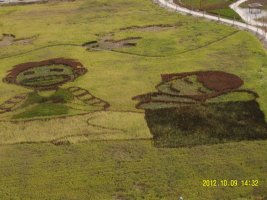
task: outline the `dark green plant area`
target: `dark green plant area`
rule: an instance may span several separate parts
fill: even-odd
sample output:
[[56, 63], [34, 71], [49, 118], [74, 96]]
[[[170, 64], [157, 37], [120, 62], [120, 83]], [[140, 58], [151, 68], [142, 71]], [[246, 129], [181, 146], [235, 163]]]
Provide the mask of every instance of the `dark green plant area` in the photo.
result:
[[178, 108], [174, 108], [151, 110], [146, 110], [146, 117], [145, 117], [151, 132], [153, 134], [155, 146], [160, 147], [177, 147], [219, 143], [234, 141], [263, 139], [267, 139], [267, 128], [262, 111], [259, 108], [257, 101], [248, 101], [246, 102], [229, 102], [225, 103], [199, 104], [184, 106]]
[[209, 13], [219, 15], [221, 17], [227, 18], [229, 19], [233, 19], [241, 21], [242, 20], [241, 18], [236, 12], [229, 8], [220, 8], [222, 9], [218, 9], [210, 10]]
[[46, 116], [51, 116], [67, 114], [68, 112], [68, 106], [64, 105], [64, 103], [66, 103], [74, 99], [74, 97], [70, 91], [64, 89], [60, 89], [56, 91], [56, 92], [49, 96], [42, 96], [37, 93], [38, 92], [33, 92], [29, 94], [27, 99], [21, 107], [25, 108], [29, 106], [29, 109], [13, 116], [13, 119], [26, 118], [30, 118]]
[[25, 118], [43, 117], [46, 116], [63, 115], [68, 113], [68, 108], [67, 106], [63, 104], [51, 103], [44, 103], [42, 104], [36, 105], [34, 106], [30, 109], [26, 111], [19, 114], [13, 116], [14, 119]]
[[33, 92], [29, 94], [28, 98], [23, 105], [24, 106], [22, 107], [27, 106], [37, 103], [53, 102], [54, 103], [65, 103], [74, 99], [74, 97], [72, 94], [72, 93], [65, 89], [58, 89], [57, 91], [50, 96], [42, 96], [37, 93], [38, 92]]

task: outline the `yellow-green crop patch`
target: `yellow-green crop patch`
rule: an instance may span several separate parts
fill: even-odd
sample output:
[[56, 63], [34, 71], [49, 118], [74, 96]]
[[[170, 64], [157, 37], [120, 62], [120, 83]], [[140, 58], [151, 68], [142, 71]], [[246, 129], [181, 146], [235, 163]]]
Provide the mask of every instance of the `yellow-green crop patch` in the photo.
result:
[[[77, 59], [87, 71], [72, 82], [67, 82], [60, 87], [64, 94], [47, 94], [43, 91], [35, 93], [25, 107], [18, 105], [18, 109], [0, 115], [0, 167], [2, 171], [0, 185], [0, 198], [5, 199], [125, 199], [176, 199], [179, 195], [186, 194], [187, 199], [199, 199], [198, 194], [205, 195], [209, 199], [215, 199], [221, 196], [226, 199], [243, 197], [250, 199], [266, 196], [265, 188], [266, 173], [262, 173], [266, 167], [265, 157], [266, 142], [233, 143], [224, 145], [201, 147], [194, 149], [157, 149], [149, 142], [152, 136], [144, 118], [144, 111], [135, 108], [137, 102], [132, 99], [134, 96], [156, 91], [155, 87], [160, 81], [160, 74], [186, 72], [204, 70], [218, 70], [238, 75], [244, 82], [243, 87], [259, 94], [257, 100], [263, 113], [267, 116], [266, 87], [267, 61], [266, 52], [261, 43], [251, 34], [237, 29], [201, 19], [181, 15], [164, 10], [150, 0], [80, 0], [76, 1], [0, 7], [0, 34], [12, 34], [18, 38], [35, 38], [29, 44], [14, 43], [0, 48], [0, 79], [3, 80], [8, 74], [12, 67], [22, 63], [35, 62], [55, 58]], [[207, 178], [233, 179], [238, 178], [259, 178], [263, 184], [258, 188], [220, 189], [216, 190], [199, 187], [199, 180]], [[24, 98], [35, 91], [20, 85], [3, 82], [0, 85], [0, 104], [15, 97]], [[141, 38], [134, 41], [135, 45], [126, 48], [122, 46], [96, 49], [89, 49], [82, 45], [92, 41], [103, 41], [117, 43], [128, 38]], [[93, 95], [98, 106], [85, 109], [84, 93]], [[75, 143], [89, 141], [91, 142], [66, 146], [57, 146], [38, 143], [68, 141]], [[124, 151], [116, 150], [117, 143], [95, 142], [97, 140], [121, 140]], [[108, 153], [114, 148], [120, 160], [112, 160]], [[70, 88], [76, 96], [64, 95]], [[53, 177], [59, 177], [56, 186], [49, 182], [57, 180]], [[125, 140], [136, 140], [130, 146]], [[199, 160], [202, 155], [207, 156], [205, 160]], [[211, 167], [218, 158], [215, 169]], [[111, 183], [114, 176], [117, 182]], [[21, 145], [17, 143], [36, 143]], [[29, 174], [23, 172], [27, 167]], [[149, 141], [140, 142], [142, 138]], [[227, 167], [219, 168], [227, 163]], [[40, 176], [48, 177], [40, 180]], [[212, 172], [212, 178], [207, 171]], [[146, 159], [142, 157], [144, 151]], [[172, 175], [176, 179], [169, 179]], [[141, 180], [141, 187], [137, 180]], [[226, 97], [223, 101], [230, 100]], [[194, 180], [198, 182], [190, 184]], [[252, 151], [245, 155], [248, 150]]]

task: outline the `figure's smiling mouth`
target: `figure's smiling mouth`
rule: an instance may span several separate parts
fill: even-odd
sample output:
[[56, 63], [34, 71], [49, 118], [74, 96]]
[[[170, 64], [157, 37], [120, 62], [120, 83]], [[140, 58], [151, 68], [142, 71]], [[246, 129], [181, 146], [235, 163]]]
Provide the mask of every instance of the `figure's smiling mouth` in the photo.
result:
[[70, 80], [71, 78], [70, 76], [66, 75], [51, 75], [47, 76], [42, 76], [36, 77], [25, 79], [20, 82], [21, 85], [27, 86], [38, 87], [42, 87], [54, 85], [58, 85], [66, 82]]

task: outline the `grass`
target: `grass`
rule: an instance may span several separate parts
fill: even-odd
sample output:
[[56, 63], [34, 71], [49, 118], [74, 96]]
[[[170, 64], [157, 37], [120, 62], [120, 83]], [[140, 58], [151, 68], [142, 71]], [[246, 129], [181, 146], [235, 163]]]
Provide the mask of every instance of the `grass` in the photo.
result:
[[230, 19], [241, 20], [241, 18], [236, 12], [231, 9], [227, 8], [224, 8], [220, 9], [216, 9], [209, 11], [210, 13], [218, 15], [222, 17]]
[[[182, 195], [184, 199], [209, 199], [213, 200], [232, 199], [242, 199], [251, 200], [262, 199], [267, 196], [267, 190], [266, 183], [267, 179], [266, 166], [267, 159], [266, 142], [245, 142], [211, 146], [201, 146], [193, 148], [168, 149], [158, 149], [153, 147], [150, 141], [104, 141], [61, 146], [55, 146], [51, 144], [31, 144], [4, 146], [0, 147], [1, 151], [0, 195], [2, 199], [25, 199], [29, 200], [50, 199], [56, 200], [63, 199], [99, 199], [103, 200], [118, 199], [139, 200], [144, 199], [150, 200], [175, 199]], [[202, 187], [205, 179], [228, 180], [238, 180], [239, 187]], [[240, 186], [240, 180], [255, 179], [259, 180], [259, 187]]]
[[229, 5], [234, 2], [236, 1], [234, 0], [182, 0], [181, 4], [182, 3], [185, 4], [185, 5], [193, 7], [195, 9], [211, 9], [216, 7], [218, 8], [220, 7], [224, 7]]
[[[266, 196], [266, 142], [245, 142], [192, 148], [170, 149], [158, 149], [152, 146], [150, 141], [144, 141], [139, 139], [150, 139], [151, 135], [144, 119], [144, 112], [135, 108], [136, 101], [131, 100], [133, 96], [153, 91], [156, 84], [160, 82], [160, 74], [202, 70], [221, 70], [241, 76], [245, 83], [244, 87], [258, 93], [260, 97], [258, 101], [266, 116], [267, 111], [266, 90], [267, 57], [263, 46], [252, 34], [212, 22], [168, 12], [148, 0], [97, 0], [81, 0], [73, 2], [64, 2], [6, 7], [0, 8], [0, 33], [12, 33], [18, 38], [37, 36], [35, 41], [28, 45], [13, 45], [0, 49], [0, 79], [2, 80], [14, 65], [25, 62], [38, 61], [56, 57], [63, 57], [77, 59], [88, 69], [88, 73], [61, 87], [79, 86], [88, 90], [94, 95], [110, 103], [111, 107], [108, 112], [97, 112], [81, 115], [72, 110], [68, 114], [74, 116], [65, 118], [56, 118], [52, 116], [45, 120], [24, 121], [14, 122], [6, 121], [11, 114], [1, 116], [0, 129], [0, 195], [1, 199], [107, 199], [174, 199], [181, 194], [187, 199], [254, 199]], [[135, 47], [113, 51], [87, 51], [81, 45], [87, 42], [99, 40], [99, 36], [110, 32], [114, 32], [114, 40], [130, 37], [142, 37]], [[201, 186], [201, 179], [260, 179], [260, 187], [216, 188], [206, 188]], [[18, 94], [33, 91], [14, 84], [2, 83], [0, 87], [0, 103]], [[152, 32], [132, 31], [120, 31], [121, 28], [132, 26], [145, 26], [155, 24], [179, 24], [178, 28]], [[69, 146], [55, 146], [48, 143], [24, 144], [19, 143], [47, 142], [54, 140], [69, 140], [73, 143]]]

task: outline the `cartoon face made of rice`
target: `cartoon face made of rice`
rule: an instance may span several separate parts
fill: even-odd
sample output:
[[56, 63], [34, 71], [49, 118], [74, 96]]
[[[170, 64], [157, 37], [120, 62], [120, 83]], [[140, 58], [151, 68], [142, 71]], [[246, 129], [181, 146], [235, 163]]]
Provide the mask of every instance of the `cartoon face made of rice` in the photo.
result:
[[47, 90], [56, 89], [60, 86], [69, 81], [74, 81], [78, 77], [86, 73], [87, 71], [80, 62], [72, 59], [54, 58], [56, 59], [51, 59], [38, 62], [31, 62], [20, 64], [15, 66], [10, 70], [8, 75], [4, 78], [4, 82], [10, 83], [23, 86], [27, 88], [38, 90]]
[[[66, 116], [73, 113], [82, 114], [97, 111], [105, 110], [109, 107], [109, 103], [93, 95], [86, 89], [76, 86], [61, 88], [63, 84], [73, 81], [77, 78], [85, 74], [88, 70], [79, 62], [73, 59], [57, 58], [36, 62], [30, 62], [17, 65], [13, 67], [3, 81], [7, 83], [19, 85], [32, 90], [32, 92], [17, 94], [4, 102], [0, 106], [0, 113], [3, 118], [5, 118], [4, 114], [6, 114], [8, 119], [11, 118], [37, 118], [56, 116]], [[9, 115], [9, 112], [14, 113]]]
[[242, 89], [243, 84], [243, 80], [236, 75], [220, 71], [198, 71], [194, 72], [190, 72], [169, 74], [165, 74], [161, 75], [163, 81], [157, 85], [156, 88], [159, 92], [153, 92], [137, 96], [132, 99], [140, 101], [136, 106], [137, 108], [146, 109], [157, 109], [171, 107], [175, 107], [180, 105], [184, 103], [188, 104], [189, 103], [219, 102], [229, 100], [229, 101], [250, 100], [255, 99], [259, 96], [255, 92], [248, 90]]

